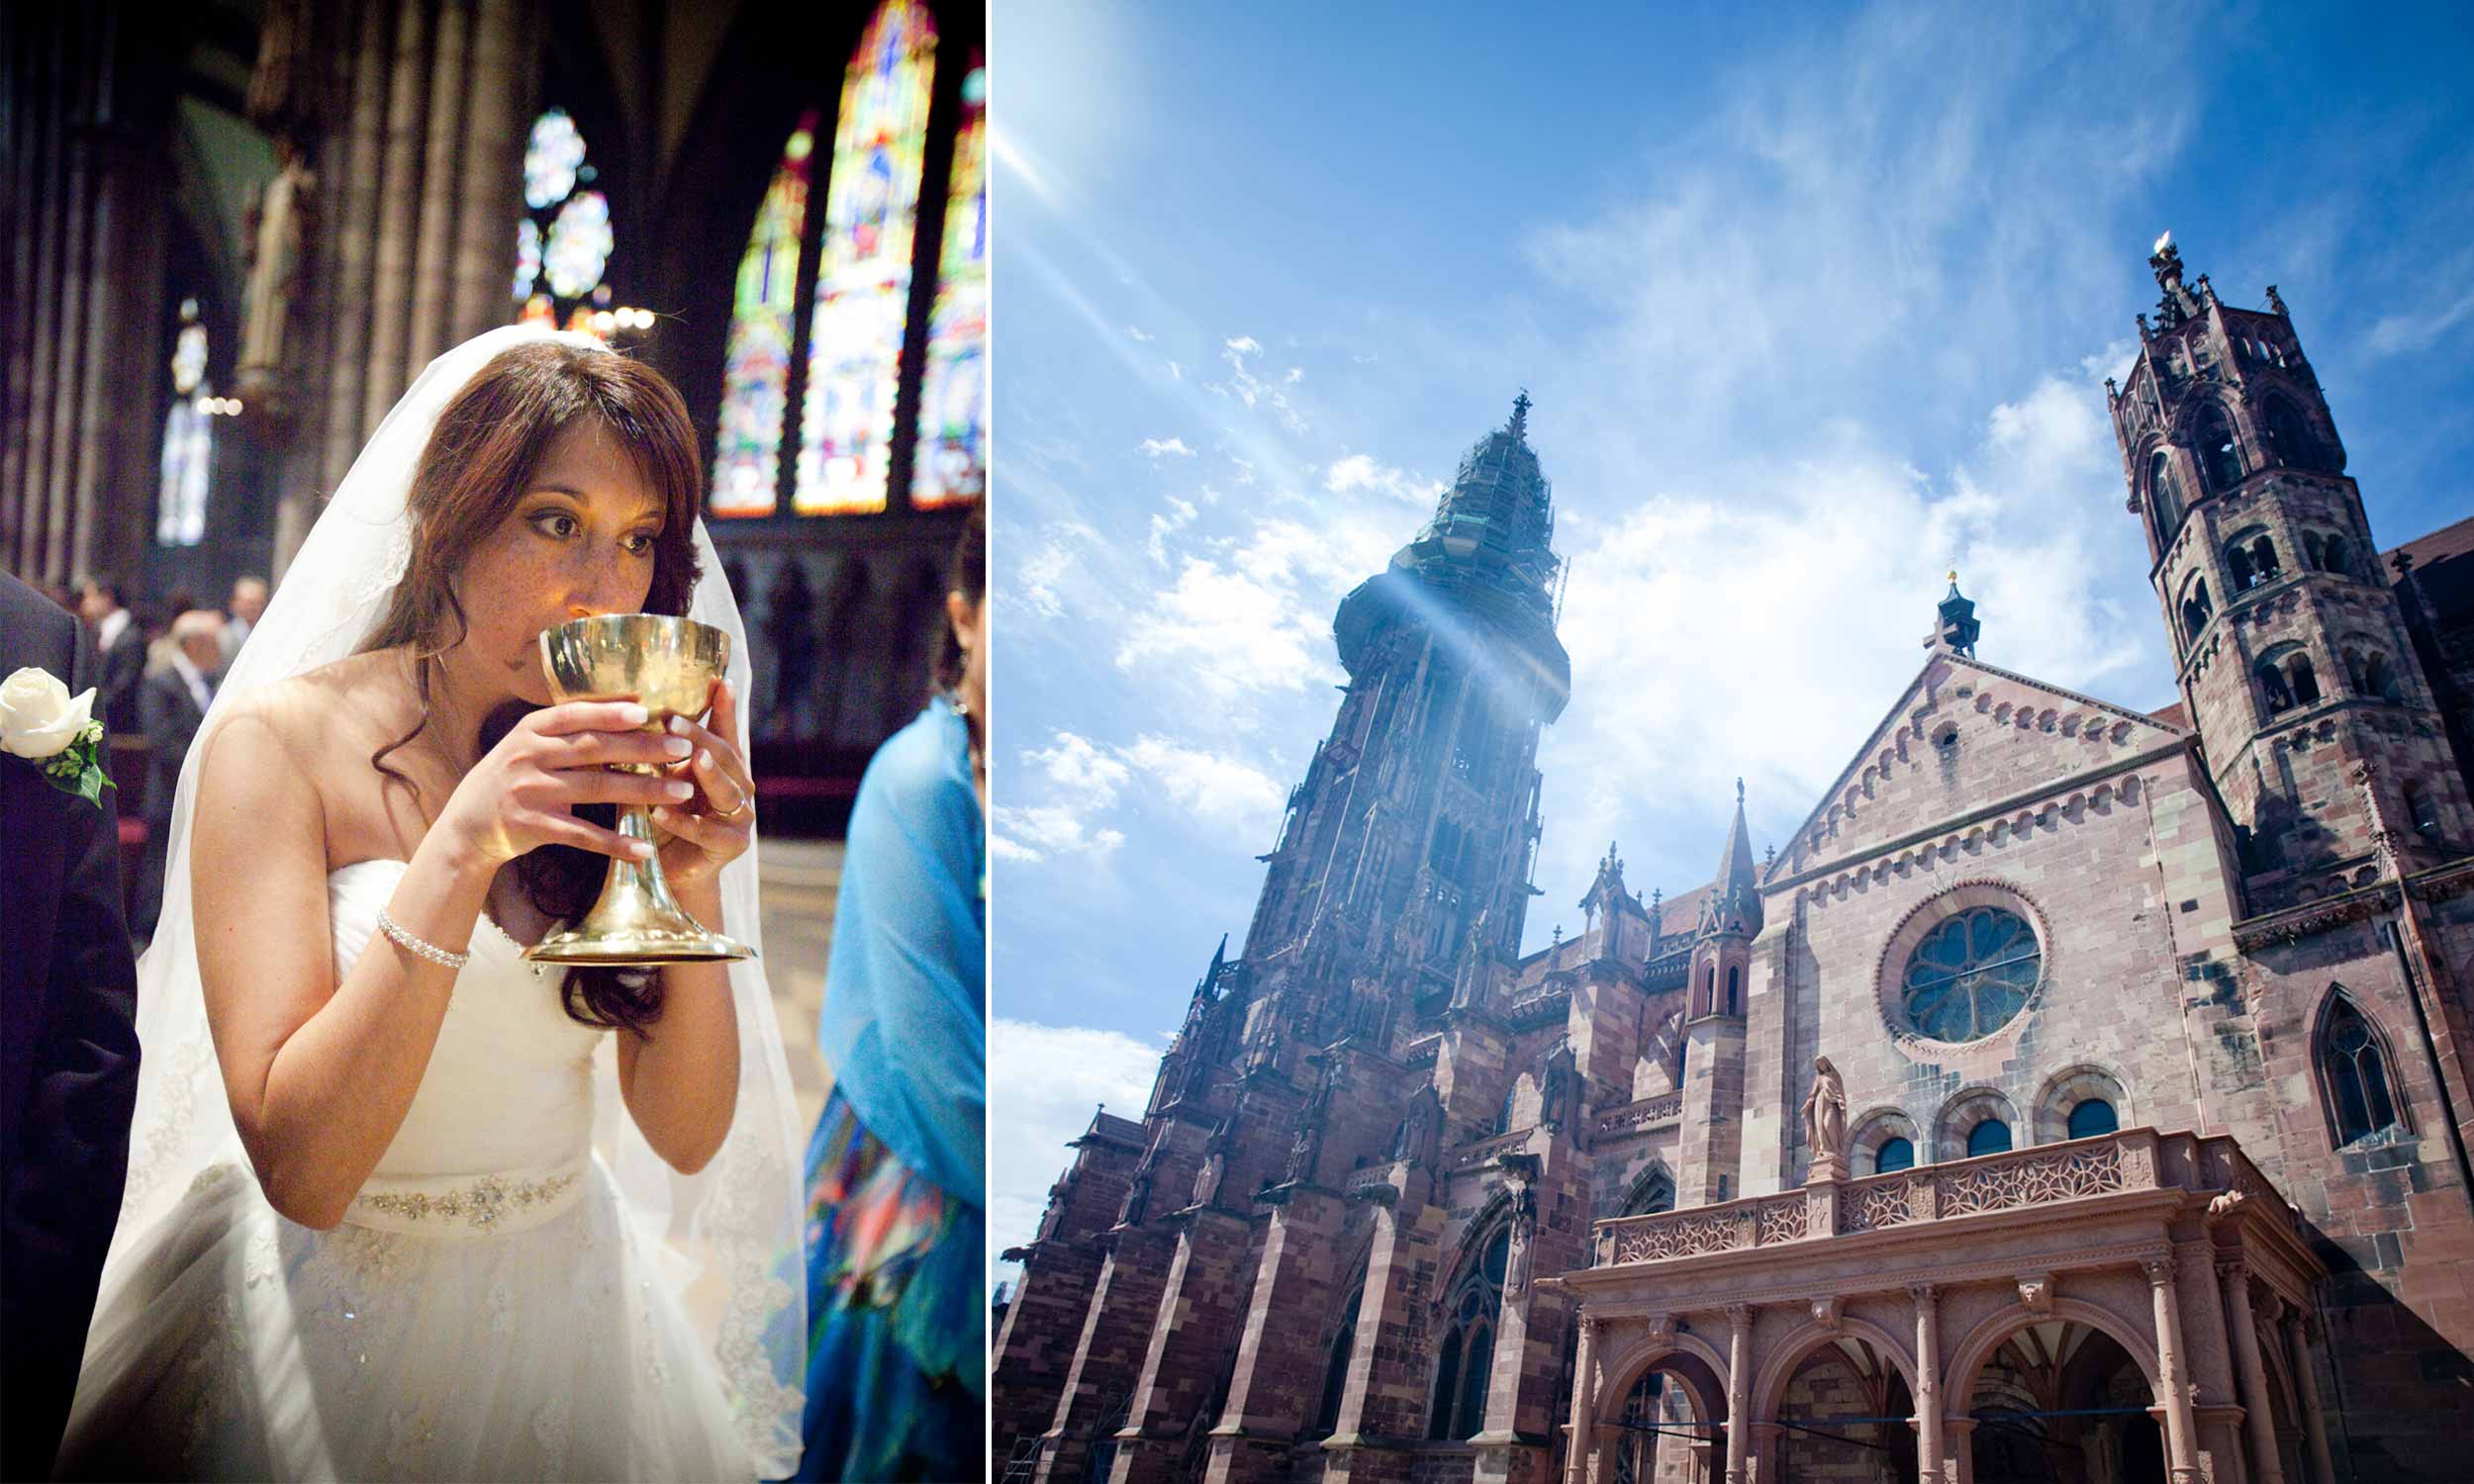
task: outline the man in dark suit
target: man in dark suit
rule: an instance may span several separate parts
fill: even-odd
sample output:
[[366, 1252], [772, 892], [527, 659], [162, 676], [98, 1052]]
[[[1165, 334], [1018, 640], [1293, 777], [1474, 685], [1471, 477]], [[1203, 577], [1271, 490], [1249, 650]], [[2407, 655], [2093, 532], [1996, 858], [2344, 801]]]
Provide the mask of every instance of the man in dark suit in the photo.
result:
[[138, 882], [133, 929], [140, 939], [151, 940], [161, 906], [173, 805], [182, 764], [210, 705], [221, 656], [222, 614], [202, 609], [179, 613], [170, 627], [168, 663], [143, 677], [139, 708], [149, 751], [143, 808], [147, 832], [143, 873]]
[[100, 575], [88, 578], [80, 591], [79, 613], [92, 628], [101, 668], [95, 712], [113, 735], [136, 735], [140, 728], [139, 697], [146, 663], [147, 635], [127, 604], [123, 584], [115, 577]]
[[[0, 875], [0, 1478], [47, 1479], [72, 1397], [101, 1268], [119, 1211], [138, 1075], [135, 972], [122, 911], [112, 791], [100, 805], [53, 788], [28, 759], [0, 754], [0, 832], [7, 858]], [[37, 666], [81, 691], [92, 682], [93, 659], [76, 618], [14, 578], [0, 574], [0, 675]], [[142, 659], [143, 638], [125, 639]]]

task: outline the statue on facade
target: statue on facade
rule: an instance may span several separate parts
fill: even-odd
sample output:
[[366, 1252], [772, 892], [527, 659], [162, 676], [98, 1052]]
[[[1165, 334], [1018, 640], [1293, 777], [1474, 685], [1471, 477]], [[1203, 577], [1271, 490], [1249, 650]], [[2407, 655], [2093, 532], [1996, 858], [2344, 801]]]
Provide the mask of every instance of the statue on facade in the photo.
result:
[[1560, 1129], [1574, 1116], [1577, 1110], [1579, 1076], [1574, 1056], [1568, 1040], [1558, 1043], [1546, 1058], [1541, 1078], [1542, 1102], [1539, 1123], [1551, 1129]]
[[1412, 1160], [1429, 1167], [1435, 1163], [1439, 1153], [1442, 1116], [1440, 1097], [1430, 1082], [1415, 1094], [1395, 1133], [1390, 1155], [1394, 1160]]
[[308, 229], [317, 181], [290, 139], [277, 139], [278, 170], [251, 211], [248, 234], [249, 252], [242, 330], [237, 362], [236, 384], [244, 397], [262, 396], [279, 382], [285, 360], [285, 341], [292, 303], [302, 287]]
[[1525, 1296], [1532, 1270], [1537, 1209], [1535, 1191], [1528, 1175], [1536, 1168], [1534, 1159], [1505, 1161], [1512, 1207], [1502, 1294], [1506, 1303], [1518, 1302]]
[[1816, 1056], [1814, 1063], [1814, 1081], [1802, 1108], [1807, 1143], [1813, 1152], [1810, 1179], [1844, 1178], [1847, 1130], [1847, 1103], [1842, 1078], [1826, 1056]]
[[1205, 1155], [1191, 1191], [1189, 1205], [1196, 1207], [1207, 1206], [1213, 1203], [1224, 1179], [1234, 1119], [1233, 1115], [1218, 1122], [1205, 1148]]

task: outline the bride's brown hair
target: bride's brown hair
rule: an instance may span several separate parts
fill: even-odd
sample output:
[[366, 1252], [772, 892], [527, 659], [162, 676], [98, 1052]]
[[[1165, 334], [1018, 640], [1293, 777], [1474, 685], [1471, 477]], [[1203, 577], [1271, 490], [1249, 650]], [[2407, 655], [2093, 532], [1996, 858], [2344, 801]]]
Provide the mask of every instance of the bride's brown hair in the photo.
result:
[[[702, 502], [701, 465], [692, 421], [677, 392], [656, 370], [615, 352], [547, 338], [514, 347], [492, 358], [446, 405], [416, 467], [407, 502], [411, 548], [405, 571], [360, 652], [402, 647], [411, 651], [422, 717], [412, 730], [372, 755], [373, 767], [408, 786], [412, 780], [385, 760], [421, 735], [431, 722], [431, 661], [463, 642], [468, 618], [453, 587], [458, 563], [510, 516], [553, 438], [578, 418], [595, 418], [624, 446], [663, 504], [664, 519], [654, 543], [654, 571], [643, 611], [684, 616], [701, 573], [694, 532]], [[598, 893], [609, 862], [605, 857], [568, 846], [545, 846], [518, 859], [518, 879], [534, 907], [550, 918], [572, 920], [588, 908]], [[570, 971], [563, 988], [568, 1015], [586, 1024], [642, 1030], [660, 1015], [660, 977], [609, 970]], [[485, 719], [478, 741], [485, 754], [530, 709], [515, 701]], [[579, 815], [612, 826], [616, 810], [588, 805]]]

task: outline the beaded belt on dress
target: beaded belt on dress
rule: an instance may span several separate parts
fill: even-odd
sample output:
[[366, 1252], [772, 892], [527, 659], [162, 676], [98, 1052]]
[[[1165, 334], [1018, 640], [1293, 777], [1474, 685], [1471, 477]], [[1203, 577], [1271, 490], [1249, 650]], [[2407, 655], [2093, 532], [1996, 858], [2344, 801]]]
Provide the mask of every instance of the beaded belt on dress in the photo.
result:
[[373, 1175], [347, 1208], [343, 1219], [353, 1225], [388, 1231], [442, 1235], [522, 1232], [548, 1222], [572, 1206], [583, 1190], [588, 1165], [580, 1163], [568, 1167], [471, 1176], [400, 1177]]

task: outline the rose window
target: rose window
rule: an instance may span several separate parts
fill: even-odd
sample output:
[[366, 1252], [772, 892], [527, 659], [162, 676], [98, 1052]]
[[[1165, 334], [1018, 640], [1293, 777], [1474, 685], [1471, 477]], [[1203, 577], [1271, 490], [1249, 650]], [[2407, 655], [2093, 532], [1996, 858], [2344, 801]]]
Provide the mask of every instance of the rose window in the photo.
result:
[[1946, 1042], [1968, 1042], [1992, 1034], [2016, 1015], [2036, 986], [2041, 973], [2041, 949], [2031, 925], [2016, 913], [1989, 906], [1966, 909], [1936, 927], [1919, 940], [1908, 959], [1901, 983], [1901, 1002], [1908, 1024], [1920, 1034]]

